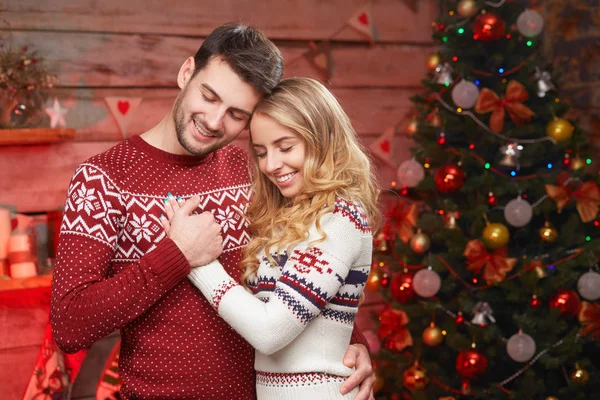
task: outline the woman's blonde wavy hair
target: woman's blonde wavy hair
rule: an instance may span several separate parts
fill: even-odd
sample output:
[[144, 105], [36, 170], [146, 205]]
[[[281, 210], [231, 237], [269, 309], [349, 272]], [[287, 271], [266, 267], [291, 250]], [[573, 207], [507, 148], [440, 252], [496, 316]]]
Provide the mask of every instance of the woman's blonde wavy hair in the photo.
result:
[[[242, 282], [246, 286], [246, 279], [258, 269], [257, 255], [263, 248], [271, 263], [275, 264], [270, 250], [288, 249], [288, 254], [293, 246], [306, 239], [309, 228], [314, 221], [318, 231], [325, 236], [320, 227], [320, 217], [333, 210], [335, 200], [338, 196], [348, 201], [357, 201], [364, 207], [372, 233], [376, 231], [381, 221], [381, 213], [378, 207], [379, 188], [371, 166], [371, 162], [360, 143], [348, 117], [337, 100], [324, 85], [311, 78], [290, 78], [284, 80], [268, 95], [259, 102], [254, 113], [267, 116], [298, 134], [307, 149], [303, 170], [304, 187], [295, 198], [285, 198], [279, 190], [258, 168], [258, 162], [254, 151], [250, 151], [253, 163], [253, 195], [247, 213], [250, 223], [251, 240], [245, 250], [242, 265]], [[250, 134], [250, 149], [252, 149], [252, 138]]]

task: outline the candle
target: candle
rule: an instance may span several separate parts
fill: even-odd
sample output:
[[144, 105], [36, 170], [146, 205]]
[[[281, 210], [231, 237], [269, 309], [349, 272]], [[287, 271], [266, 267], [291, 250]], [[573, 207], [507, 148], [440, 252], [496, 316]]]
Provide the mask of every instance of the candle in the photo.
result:
[[11, 233], [11, 224], [10, 213], [8, 209], [0, 208], [0, 260], [7, 258], [9, 238]]
[[34, 258], [31, 252], [31, 245], [29, 235], [20, 233], [10, 236], [8, 248], [9, 248], [8, 257], [10, 265], [10, 274], [12, 278], [27, 278], [37, 275], [37, 267], [34, 261]]
[[29, 261], [29, 262], [16, 263], [10, 265], [10, 273], [11, 277], [15, 279], [20, 278], [27, 278], [32, 277], [37, 275], [37, 268], [34, 262]]

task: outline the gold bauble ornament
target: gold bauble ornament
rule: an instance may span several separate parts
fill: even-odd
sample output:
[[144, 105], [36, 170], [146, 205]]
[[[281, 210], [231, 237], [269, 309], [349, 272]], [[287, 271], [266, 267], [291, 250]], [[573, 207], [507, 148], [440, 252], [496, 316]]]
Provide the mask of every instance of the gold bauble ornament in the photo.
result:
[[573, 125], [567, 120], [563, 118], [554, 118], [547, 126], [546, 130], [547, 136], [554, 138], [558, 142], [560, 142], [568, 140], [572, 137], [574, 129]]
[[429, 250], [431, 242], [429, 236], [421, 232], [419, 229], [416, 234], [412, 236], [409, 242], [410, 247], [413, 252], [420, 254], [424, 253]]
[[583, 369], [577, 364], [576, 365], [576, 369], [571, 375], [571, 380], [575, 383], [580, 386], [585, 384], [589, 380], [590, 376], [589, 372], [587, 370]]
[[460, 16], [467, 18], [471, 17], [477, 13], [478, 11], [477, 5], [475, 1], [473, 0], [460, 0], [457, 6], [457, 11]]
[[549, 396], [544, 400], [558, 400], [560, 399], [554, 396]]
[[484, 243], [488, 248], [493, 249], [497, 249], [505, 246], [509, 242], [510, 236], [508, 228], [504, 225], [500, 223], [488, 223], [484, 230], [483, 229], [482, 239]]
[[547, 221], [546, 221], [543, 227], [539, 229], [539, 234], [542, 241], [546, 243], [553, 243], [558, 237], [558, 231]]
[[441, 63], [441, 59], [439, 54], [438, 53], [434, 53], [427, 57], [426, 64], [427, 68], [431, 71], [435, 70], [437, 66]]
[[385, 273], [381, 269], [377, 268], [372, 268], [368, 277], [367, 281], [365, 285], [365, 289], [369, 291], [374, 292], [378, 291], [382, 286], [383, 274]]
[[570, 166], [573, 171], [578, 170], [584, 168], [586, 165], [586, 161], [578, 156], [576, 156], [576, 157], [572, 159], [571, 164]]
[[423, 331], [422, 338], [424, 343], [430, 347], [434, 347], [442, 343], [444, 339], [444, 337], [440, 328], [436, 326], [433, 323]]
[[427, 371], [416, 363], [404, 371], [403, 376], [403, 381], [404, 387], [411, 391], [416, 390], [422, 390], [427, 386], [429, 379], [427, 375]]

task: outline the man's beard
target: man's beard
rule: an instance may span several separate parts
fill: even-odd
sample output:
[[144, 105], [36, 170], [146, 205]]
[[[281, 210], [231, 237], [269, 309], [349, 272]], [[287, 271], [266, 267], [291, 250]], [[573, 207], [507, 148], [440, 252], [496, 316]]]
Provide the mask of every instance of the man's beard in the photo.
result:
[[[200, 157], [207, 155], [225, 145], [225, 144], [219, 141], [200, 149], [193, 146], [192, 140], [186, 133], [187, 124], [183, 109], [181, 105], [187, 91], [187, 86], [177, 98], [174, 107], [173, 117], [178, 141], [183, 148], [192, 155]], [[203, 128], [208, 130], [204, 125]]]

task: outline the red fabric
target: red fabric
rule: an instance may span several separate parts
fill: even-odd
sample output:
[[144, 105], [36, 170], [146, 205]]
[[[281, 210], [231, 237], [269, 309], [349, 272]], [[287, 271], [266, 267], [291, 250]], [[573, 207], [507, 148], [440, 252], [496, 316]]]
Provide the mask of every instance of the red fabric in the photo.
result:
[[[47, 395], [57, 396], [69, 392], [68, 388], [74, 381], [80, 369], [87, 351], [83, 350], [73, 354], [63, 354], [57, 347], [53, 339], [50, 323], [48, 323], [44, 334], [44, 338], [28, 385], [23, 396], [23, 400], [43, 398]], [[38, 308], [49, 312], [50, 307], [51, 289], [47, 287], [28, 288], [14, 290], [0, 291], [0, 307], [19, 309]]]
[[52, 337], [52, 329], [48, 322], [45, 332], [43, 342], [28, 385], [21, 400], [34, 400], [50, 398], [67, 398], [71, 387], [80, 369], [88, 350], [82, 350], [74, 354], [64, 354], [58, 348]]
[[189, 156], [176, 156], [153, 148], [136, 135], [104, 153], [90, 159], [78, 168], [70, 185], [59, 241], [53, 284], [51, 317], [56, 341], [63, 350], [71, 352], [83, 349], [117, 329], [121, 329], [121, 348], [119, 360], [119, 373], [124, 383], [121, 391], [124, 396], [134, 395], [138, 399], [255, 399], [255, 379], [253, 366], [254, 350], [220, 318], [205, 299], [186, 279], [191, 267], [172, 241], [165, 238], [158, 218], [164, 211], [162, 200], [167, 193], [184, 197], [200, 194], [203, 209], [228, 222], [227, 229], [223, 229], [225, 251], [219, 259], [232, 276], [238, 277], [242, 247], [248, 239], [247, 225], [242, 214], [249, 197], [249, 176], [246, 155], [239, 149], [229, 146], [208, 156], [203, 160]]
[[366, 347], [368, 351], [371, 351], [370, 347], [366, 338], [358, 329], [355, 324], [354, 326], [350, 340], [351, 345], [352, 344], [362, 344]]

